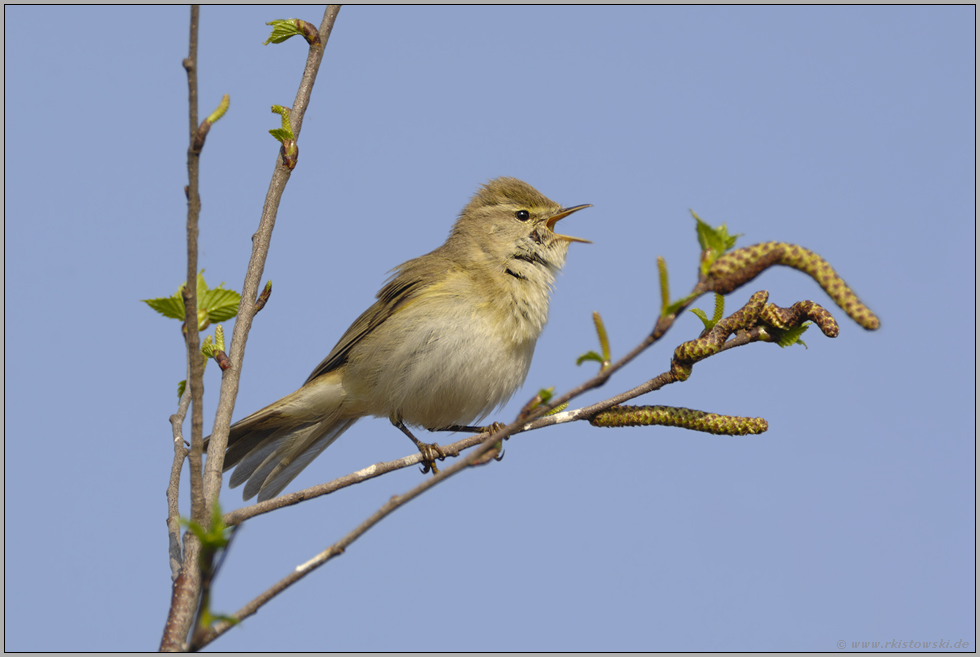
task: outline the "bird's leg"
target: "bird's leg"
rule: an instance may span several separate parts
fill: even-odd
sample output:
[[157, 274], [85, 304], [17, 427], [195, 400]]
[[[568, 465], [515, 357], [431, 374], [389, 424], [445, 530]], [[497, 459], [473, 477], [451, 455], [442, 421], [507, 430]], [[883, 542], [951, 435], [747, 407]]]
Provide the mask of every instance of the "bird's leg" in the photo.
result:
[[431, 429], [427, 430], [434, 432], [438, 431], [455, 432], [482, 433], [489, 433], [491, 434], [502, 429], [505, 425], [499, 422], [495, 422], [490, 425], [481, 427], [479, 426], [452, 425], [446, 427]]
[[[442, 428], [428, 429], [433, 432], [438, 431], [465, 432], [481, 434], [483, 433], [492, 434], [502, 429], [505, 425], [499, 422], [494, 422], [490, 425], [481, 427], [476, 426], [452, 425]], [[487, 463], [492, 459], [498, 461], [502, 460], [504, 453], [501, 442], [497, 442], [497, 446], [474, 463], [474, 465], [482, 465]]]
[[422, 473], [424, 474], [430, 471], [435, 475], [439, 472], [435, 462], [437, 460], [444, 460], [447, 456], [436, 443], [426, 443], [418, 440], [403, 423], [399, 418], [390, 418], [392, 424], [400, 430], [413, 441], [423, 457], [423, 466]]

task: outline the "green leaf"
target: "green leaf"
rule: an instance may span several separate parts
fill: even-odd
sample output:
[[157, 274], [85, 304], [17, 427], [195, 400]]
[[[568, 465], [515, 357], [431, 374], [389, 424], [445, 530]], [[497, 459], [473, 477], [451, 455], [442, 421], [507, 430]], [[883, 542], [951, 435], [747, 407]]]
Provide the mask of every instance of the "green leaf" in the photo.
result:
[[810, 321], [799, 326], [789, 329], [779, 329], [771, 327], [767, 330], [773, 337], [776, 344], [783, 348], [799, 344], [808, 349], [805, 343], [800, 339], [803, 333], [807, 331], [811, 324]]
[[602, 363], [604, 368], [611, 360], [611, 351], [607, 332], [605, 328], [603, 320], [598, 312], [593, 312], [593, 317], [602, 353]]
[[[198, 316], [199, 330], [203, 330], [211, 323], [216, 323], [236, 317], [240, 294], [233, 290], [223, 289], [224, 282], [216, 288], [210, 288], [203, 277], [203, 268], [197, 276], [198, 300]], [[183, 291], [186, 285], [182, 284], [176, 293], [170, 297], [142, 300], [153, 309], [167, 317], [183, 321], [185, 316], [183, 297]]]
[[178, 401], [181, 399], [184, 393], [186, 386], [186, 380], [181, 380], [178, 385]]
[[690, 309], [695, 315], [703, 322], [705, 333], [714, 328], [724, 315], [724, 296], [715, 293], [715, 305], [713, 317], [710, 320], [703, 311], [697, 308]]
[[213, 550], [212, 551], [223, 548], [227, 545], [229, 540], [231, 529], [225, 525], [220, 509], [219, 503], [215, 500], [212, 509], [212, 514], [209, 525], [206, 529], [193, 520], [184, 518], [180, 519], [181, 523], [185, 525], [199, 540], [203, 549]]
[[729, 235], [726, 223], [718, 227], [713, 227], [702, 220], [692, 209], [690, 212], [697, 222], [696, 228], [699, 244], [703, 252], [701, 267], [702, 274], [706, 274], [714, 262], [727, 251], [733, 248], [738, 238], [741, 234]]
[[594, 351], [589, 351], [589, 352], [578, 357], [576, 361], [576, 365], [580, 365], [587, 361], [597, 361], [600, 365], [604, 362], [602, 357]]
[[291, 109], [278, 105], [272, 105], [271, 112], [281, 115], [281, 128], [270, 130], [270, 134], [280, 142], [284, 142], [295, 139], [291, 126], [290, 117]]
[[213, 337], [209, 335], [203, 340], [201, 347], [201, 353], [208, 359], [212, 358], [217, 348], [214, 343]]
[[216, 323], [228, 320], [236, 316], [239, 304], [241, 298], [240, 294], [233, 290], [223, 289], [223, 282], [219, 287], [211, 290], [201, 297], [200, 306], [207, 311], [208, 318], [212, 323]]
[[700, 219], [700, 217], [692, 209], [691, 212], [697, 223], [697, 231], [699, 243], [703, 250], [712, 250], [721, 254], [733, 248], [738, 238], [742, 234], [732, 235], [728, 235], [727, 225], [723, 224], [718, 227], [714, 227]]
[[693, 308], [689, 311], [696, 315], [702, 322], [704, 326], [704, 330], [707, 331], [711, 330], [713, 328], [714, 324], [701, 309], [697, 308]]
[[302, 31], [297, 24], [298, 19], [277, 19], [265, 24], [274, 27], [269, 37], [262, 45], [268, 45], [269, 43], [278, 44], [283, 42], [294, 36], [304, 36]]
[[680, 309], [698, 295], [694, 294], [691, 294], [676, 301], [666, 306], [662, 312], [662, 316], [665, 317], [676, 314]]
[[[203, 268], [198, 274], [196, 278], [197, 284], [197, 295], [199, 299], [203, 297], [210, 289], [205, 280], [203, 276], [204, 270]], [[182, 285], [177, 294], [181, 294], [183, 289], [184, 289], [185, 285]], [[200, 302], [198, 305], [200, 306]]]
[[166, 317], [176, 319], [183, 321], [185, 316], [184, 304], [182, 298], [178, 295], [170, 297], [141, 300], [146, 303], [154, 310]]
[[214, 341], [215, 349], [223, 351], [225, 350], [225, 343], [224, 336], [223, 327], [218, 324], [215, 328]]

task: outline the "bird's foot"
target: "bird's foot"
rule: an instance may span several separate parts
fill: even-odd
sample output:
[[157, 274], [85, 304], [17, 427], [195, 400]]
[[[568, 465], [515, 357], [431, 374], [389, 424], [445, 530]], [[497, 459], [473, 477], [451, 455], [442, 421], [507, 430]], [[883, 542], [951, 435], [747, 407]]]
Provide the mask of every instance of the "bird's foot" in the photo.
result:
[[415, 440], [416, 445], [423, 457], [422, 464], [422, 473], [425, 474], [431, 471], [433, 475], [437, 475], [439, 470], [435, 462], [437, 460], [444, 460], [447, 456], [437, 443], [426, 443]]
[[444, 460], [447, 456], [437, 443], [426, 443], [418, 440], [404, 424], [400, 419], [391, 418], [391, 422], [395, 426], [411, 439], [418, 449], [422, 456], [422, 473], [425, 474], [430, 472], [434, 475], [438, 474], [439, 470], [435, 462], [437, 460]]

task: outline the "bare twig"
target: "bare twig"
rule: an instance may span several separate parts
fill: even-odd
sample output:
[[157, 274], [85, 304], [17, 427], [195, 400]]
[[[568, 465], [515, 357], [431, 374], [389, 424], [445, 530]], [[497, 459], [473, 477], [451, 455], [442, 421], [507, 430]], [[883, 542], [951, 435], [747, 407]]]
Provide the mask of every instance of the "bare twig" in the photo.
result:
[[[202, 405], [203, 393], [203, 362], [199, 354], [200, 348], [197, 314], [197, 266], [198, 220], [200, 211], [198, 126], [197, 55], [199, 7], [195, 4], [191, 9], [188, 57], [182, 62], [188, 77], [189, 99], [189, 113], [188, 184], [186, 191], [188, 202], [187, 233], [187, 273], [183, 296], [185, 307], [185, 335], [189, 373], [186, 394], [191, 400], [191, 440], [190, 463], [191, 485], [191, 517], [202, 523], [204, 510], [202, 469], [203, 419]], [[182, 649], [193, 620], [200, 589], [200, 575], [197, 565], [198, 544], [192, 535], [186, 535], [181, 572], [174, 581], [171, 605], [160, 646], [160, 651], [174, 651]], [[175, 489], [179, 487], [179, 467], [175, 453], [176, 480], [172, 470], [171, 483]]]
[[191, 486], [191, 518], [200, 523], [205, 522], [202, 473], [203, 415], [203, 361], [200, 355], [200, 338], [198, 329], [197, 308], [198, 226], [201, 204], [199, 193], [199, 172], [200, 150], [198, 135], [197, 49], [199, 16], [199, 6], [191, 6], [191, 17], [189, 55], [182, 63], [187, 73], [189, 97], [189, 145], [187, 155], [188, 181], [187, 193], [188, 203], [187, 226], [187, 266], [186, 283], [183, 289], [185, 312], [186, 341], [189, 373], [187, 385], [191, 398], [191, 441], [190, 464]]
[[172, 580], [176, 581], [183, 561], [183, 557], [180, 542], [179, 493], [180, 477], [184, 460], [187, 456], [188, 451], [184, 444], [182, 429], [184, 420], [190, 404], [190, 395], [186, 389], [180, 400], [177, 413], [173, 414], [170, 418], [172, 429], [174, 449], [174, 457], [167, 492], [168, 513], [167, 521], [169, 540], [170, 563], [172, 572]]
[[[281, 508], [292, 506], [308, 500], [331, 494], [337, 491], [378, 477], [386, 473], [420, 464], [425, 459], [421, 453], [415, 452], [396, 460], [376, 463], [331, 481], [287, 494], [226, 513], [223, 518], [226, 525], [235, 526], [247, 520]], [[630, 390], [589, 406], [542, 417], [533, 421], [519, 420], [518, 427], [510, 435], [580, 420], [587, 420], [595, 414], [612, 406], [618, 405], [644, 394], [655, 391], [676, 380], [668, 371]], [[485, 432], [472, 435], [440, 447], [446, 456], [456, 457], [466, 450], [483, 443], [496, 435]]]
[[[257, 232], [253, 236], [253, 247], [247, 270], [240, 304], [228, 355], [232, 366], [224, 371], [216, 416], [211, 436], [205, 478], [205, 489], [209, 506], [220, 490], [224, 457], [231, 417], [237, 395], [246, 342], [256, 308], [256, 302], [259, 286], [270, 244], [280, 200], [292, 172], [278, 160], [268, 192]], [[338, 4], [327, 7], [319, 29], [320, 44], [311, 45], [305, 69], [290, 116], [294, 135], [298, 139], [304, 116], [323, 54], [339, 10]]]

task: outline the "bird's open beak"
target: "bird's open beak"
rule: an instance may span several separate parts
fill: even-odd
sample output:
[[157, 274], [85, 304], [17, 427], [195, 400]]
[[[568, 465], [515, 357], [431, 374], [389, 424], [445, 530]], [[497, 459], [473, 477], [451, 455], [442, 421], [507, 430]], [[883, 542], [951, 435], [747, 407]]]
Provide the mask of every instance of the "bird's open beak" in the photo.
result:
[[[548, 219], [546, 223], [547, 228], [553, 232], [558, 221], [578, 211], [592, 206], [590, 203], [562, 209], [559, 213]], [[555, 233], [555, 238], [570, 242], [593, 243], [589, 240]]]

